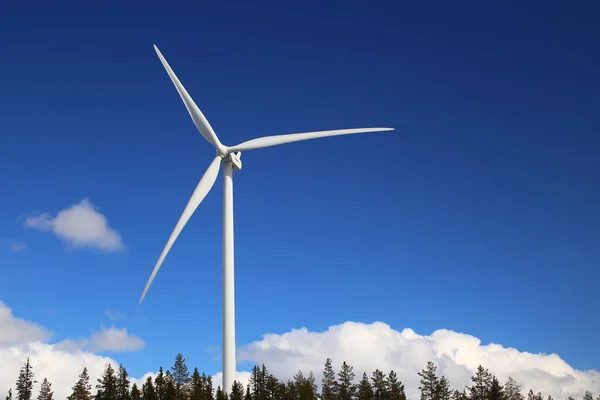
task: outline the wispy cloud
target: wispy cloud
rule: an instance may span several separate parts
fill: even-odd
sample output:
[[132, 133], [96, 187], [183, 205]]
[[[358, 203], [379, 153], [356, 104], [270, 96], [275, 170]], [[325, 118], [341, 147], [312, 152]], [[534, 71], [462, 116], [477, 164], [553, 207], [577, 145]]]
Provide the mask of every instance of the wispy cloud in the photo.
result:
[[11, 249], [15, 252], [19, 252], [23, 251], [26, 247], [25, 243], [18, 241], [12, 241], [10, 244]]
[[87, 198], [78, 203], [62, 210], [54, 217], [49, 213], [44, 213], [28, 216], [23, 223], [25, 227], [43, 231], [51, 232], [60, 238], [69, 246], [75, 248], [94, 248], [99, 250], [112, 252], [123, 251], [125, 247], [118, 232], [109, 226], [107, 219]]
[[111, 321], [121, 320], [125, 319], [125, 315], [122, 313], [118, 311], [105, 310], [105, 314]]

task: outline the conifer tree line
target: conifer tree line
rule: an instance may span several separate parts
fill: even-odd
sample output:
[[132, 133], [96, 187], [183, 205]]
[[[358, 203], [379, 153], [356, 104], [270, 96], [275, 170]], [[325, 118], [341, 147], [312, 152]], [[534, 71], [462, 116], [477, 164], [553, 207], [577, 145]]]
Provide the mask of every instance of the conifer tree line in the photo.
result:
[[[312, 371], [306, 375], [301, 371], [286, 381], [280, 380], [270, 373], [264, 365], [253, 367], [247, 386], [235, 381], [227, 394], [218, 386], [214, 388], [211, 376], [200, 372], [197, 367], [190, 373], [182, 354], [177, 354], [174, 365], [166, 372], [161, 365], [155, 378], [147, 377], [141, 388], [135, 383], [131, 385], [127, 370], [121, 363], [116, 371], [111, 364], [107, 364], [102, 375], [94, 385], [97, 393], [93, 394], [88, 371], [85, 366], [72, 388], [72, 393], [65, 399], [56, 399], [52, 390], [52, 384], [44, 377], [35, 400], [407, 400], [404, 385], [393, 370], [386, 373], [376, 368], [369, 377], [365, 372], [360, 379], [356, 379], [353, 367], [344, 361], [336, 374], [331, 358], [326, 359], [321, 378], [321, 390], [318, 391], [317, 380]], [[438, 375], [436, 365], [431, 360], [419, 374], [420, 380], [420, 400], [554, 400], [550, 394], [546, 397], [540, 392], [529, 391], [525, 397], [519, 384], [511, 377], [503, 384], [491, 373], [480, 365], [471, 379], [471, 385], [459, 390], [452, 390], [447, 377]], [[16, 382], [14, 400], [33, 400], [34, 373], [29, 358], [21, 369]], [[600, 400], [600, 395], [595, 399], [590, 391], [586, 391], [582, 400]], [[13, 392], [10, 388], [5, 400], [13, 400]], [[577, 400], [570, 396], [562, 400]]]

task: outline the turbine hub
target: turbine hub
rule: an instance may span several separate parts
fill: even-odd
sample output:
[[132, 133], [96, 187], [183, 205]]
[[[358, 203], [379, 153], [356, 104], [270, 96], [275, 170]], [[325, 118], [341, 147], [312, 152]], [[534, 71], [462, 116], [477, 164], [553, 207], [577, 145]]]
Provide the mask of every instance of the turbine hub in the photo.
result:
[[242, 168], [241, 156], [241, 152], [239, 152], [225, 153], [225, 156], [221, 155], [221, 154], [218, 150], [217, 155], [218, 155], [223, 158], [223, 162], [231, 162], [234, 170], [241, 170]]

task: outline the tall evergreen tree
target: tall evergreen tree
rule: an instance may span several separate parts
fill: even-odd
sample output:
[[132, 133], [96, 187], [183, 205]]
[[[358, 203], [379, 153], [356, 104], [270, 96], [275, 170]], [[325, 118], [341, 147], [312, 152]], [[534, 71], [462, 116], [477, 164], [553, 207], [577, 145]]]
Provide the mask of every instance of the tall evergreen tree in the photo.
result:
[[477, 370], [475, 374], [471, 378], [473, 384], [469, 389], [469, 400], [486, 400], [488, 396], [491, 384], [492, 377], [488, 370], [479, 365]]
[[583, 397], [583, 400], [594, 400], [591, 391], [587, 390], [586, 390]]
[[173, 377], [170, 372], [171, 371], [166, 370], [164, 378], [166, 386], [165, 391], [165, 396], [164, 400], [178, 400], [177, 397], [177, 393]]
[[91, 391], [92, 387], [90, 383], [90, 378], [86, 367], [85, 366], [79, 376], [79, 378], [75, 385], [72, 388], [73, 391], [71, 395], [66, 398], [69, 400], [92, 400], [92, 395]]
[[286, 391], [291, 399], [298, 400], [317, 400], [318, 397], [317, 388], [315, 377], [311, 370], [308, 377], [304, 377], [303, 371], [299, 371], [293, 378], [295, 380], [288, 385], [286, 383]]
[[235, 380], [234, 381], [229, 396], [229, 400], [243, 400], [244, 394], [244, 388], [243, 384]]
[[95, 400], [118, 400], [118, 396], [117, 377], [114, 369], [111, 364], [107, 364], [104, 371], [102, 376], [98, 378], [96, 387], [97, 391], [95, 398]]
[[190, 380], [189, 400], [204, 400], [204, 383], [197, 367], [195, 367]]
[[128, 373], [125, 367], [120, 363], [117, 375], [117, 396], [116, 400], [131, 400], [130, 395], [130, 382]]
[[136, 383], [135, 382], [132, 386], [130, 394], [130, 399], [133, 400], [142, 400], [142, 396], [141, 392], [138, 387]]
[[391, 370], [388, 375], [386, 384], [387, 388], [387, 395], [389, 400], [406, 400], [406, 397], [404, 385], [398, 379], [395, 371]]
[[510, 376], [504, 386], [504, 394], [505, 400], [524, 400], [524, 397], [522, 393], [520, 385]]
[[337, 384], [334, 370], [332, 366], [332, 361], [329, 357], [326, 360], [322, 379], [321, 400], [337, 400]]
[[270, 374], [266, 374], [265, 385], [265, 392], [267, 400], [279, 400], [281, 396], [282, 392], [281, 391], [281, 387], [278, 380], [274, 376]]
[[357, 396], [358, 400], [373, 400], [373, 390], [370, 382], [368, 377], [366, 373], [363, 373], [362, 379], [359, 383]]
[[202, 383], [203, 381], [204, 394], [203, 399], [206, 400], [214, 400], [213, 386], [212, 377], [203, 373], [201, 377]]
[[505, 400], [505, 395], [503, 387], [500, 384], [498, 380], [495, 376], [492, 376], [492, 378], [489, 390], [488, 396], [488, 400]]
[[[436, 374], [437, 367], [435, 365], [432, 361], [429, 361], [424, 369], [417, 374], [421, 377], [419, 389], [421, 393], [420, 400], [437, 400], [437, 394], [439, 382], [439, 379]], [[479, 400], [485, 400], [483, 399], [476, 399]]]
[[175, 387], [177, 398], [177, 400], [185, 400], [187, 397], [188, 386], [191, 380], [187, 365], [186, 364], [185, 359], [181, 353], [177, 353], [174, 364], [172, 368], [172, 375]]
[[12, 390], [13, 389], [9, 388], [7, 396], [6, 395], [5, 400], [12, 400]]
[[44, 378], [41, 385], [39, 394], [37, 398], [37, 400], [53, 400], [53, 393], [51, 387], [52, 384], [46, 379], [48, 378]]
[[33, 384], [37, 383], [34, 379], [34, 375], [32, 366], [30, 362], [29, 358], [27, 358], [25, 365], [22, 367], [16, 383], [16, 400], [31, 400], [32, 394]]
[[372, 373], [371, 381], [372, 379], [373, 395], [373, 400], [384, 400], [388, 399], [388, 387], [387, 383], [386, 376], [381, 370], [377, 369]]
[[437, 386], [435, 392], [435, 396], [436, 400], [451, 400], [451, 392], [449, 383], [446, 377], [442, 376], [443, 377], [439, 378]]
[[151, 376], [148, 376], [146, 380], [142, 386], [142, 400], [158, 400], [156, 391], [155, 390], [152, 378]]
[[216, 391], [215, 400], [227, 400], [227, 395], [222, 391], [220, 386], [218, 386]]
[[162, 365], [161, 367], [160, 365], [159, 370], [154, 380], [155, 385], [155, 389], [157, 397], [157, 400], [165, 400], [166, 396], [166, 391], [167, 385], [165, 380], [165, 376]]
[[341, 368], [338, 374], [337, 395], [338, 400], [351, 400], [355, 398], [356, 392], [356, 386], [353, 382], [355, 377], [352, 366], [343, 361]]
[[464, 388], [462, 392], [458, 390], [454, 390], [452, 396], [452, 400], [468, 400], [468, 396], [465, 389]]
[[250, 384], [247, 384], [245, 393], [244, 398], [244, 400], [252, 400], [252, 395], [250, 389]]

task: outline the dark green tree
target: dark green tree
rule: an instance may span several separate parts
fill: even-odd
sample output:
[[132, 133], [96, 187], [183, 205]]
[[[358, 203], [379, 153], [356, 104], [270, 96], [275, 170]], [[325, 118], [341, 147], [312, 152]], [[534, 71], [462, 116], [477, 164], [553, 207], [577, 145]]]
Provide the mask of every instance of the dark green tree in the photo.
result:
[[498, 379], [494, 376], [492, 376], [492, 378], [489, 390], [488, 396], [488, 400], [505, 400], [505, 395], [503, 386], [499, 383]]
[[92, 400], [92, 395], [91, 391], [92, 387], [90, 383], [90, 378], [86, 367], [85, 366], [79, 376], [79, 378], [75, 385], [72, 388], [73, 391], [71, 395], [66, 398], [69, 400]]
[[274, 376], [270, 374], [266, 374], [265, 381], [265, 392], [267, 400], [278, 400], [282, 397], [282, 393], [280, 384], [278, 380]]
[[220, 386], [218, 386], [216, 391], [215, 400], [227, 400], [227, 398], [226, 394], [222, 391]]
[[469, 400], [487, 400], [489, 392], [491, 385], [492, 377], [488, 370], [479, 365], [477, 370], [475, 374], [471, 378], [473, 384], [469, 389]]
[[245, 393], [244, 398], [244, 400], [252, 400], [252, 395], [250, 389], [250, 384], [247, 384]]
[[111, 364], [107, 364], [104, 371], [102, 376], [98, 378], [96, 387], [97, 391], [95, 398], [95, 400], [118, 400], [117, 376], [116, 375], [114, 369]]
[[453, 391], [452, 396], [452, 400], [468, 400], [468, 396], [465, 388], [463, 391], [455, 390]]
[[353, 382], [355, 377], [352, 366], [343, 361], [341, 368], [338, 374], [337, 395], [338, 400], [351, 400], [355, 398], [356, 392], [356, 386]]
[[170, 372], [171, 371], [166, 370], [164, 378], [166, 386], [165, 391], [165, 396], [164, 400], [180, 400], [178, 399], [177, 398], [177, 393], [173, 377]]
[[45, 377], [41, 384], [39, 395], [38, 394], [37, 400], [53, 400], [53, 393], [51, 388], [52, 384]]
[[190, 375], [186, 364], [185, 359], [181, 353], [177, 353], [174, 364], [172, 368], [172, 375], [175, 387], [177, 398], [177, 400], [184, 400], [186, 397], [190, 380]]
[[387, 383], [386, 376], [381, 370], [377, 369], [372, 373], [371, 379], [373, 390], [373, 400], [388, 400], [388, 387]]
[[138, 387], [136, 383], [135, 382], [132, 386], [130, 395], [130, 399], [133, 400], [142, 400], [142, 396], [141, 392]]
[[152, 379], [152, 377], [148, 376], [146, 380], [142, 386], [142, 400], [158, 400], [157, 396]]
[[128, 373], [125, 367], [120, 363], [117, 375], [117, 400], [131, 400], [130, 395], [130, 382]]
[[34, 378], [33, 368], [28, 357], [25, 364], [21, 369], [16, 383], [16, 400], [31, 400], [32, 396], [32, 392], [33, 384], [37, 383]]
[[317, 400], [318, 396], [316, 381], [315, 377], [311, 370], [309, 373], [308, 377], [305, 377], [302, 371], [298, 371], [298, 373], [293, 377], [294, 381], [286, 385], [286, 392], [289, 396], [291, 398], [295, 400]]
[[404, 385], [398, 379], [395, 371], [391, 370], [388, 375], [386, 384], [387, 390], [387, 395], [389, 400], [406, 400], [406, 397]]
[[327, 358], [325, 364], [322, 380], [321, 400], [337, 400], [337, 395], [338, 391], [334, 368], [332, 366], [332, 360], [329, 358]]
[[435, 391], [435, 396], [436, 400], [451, 400], [451, 392], [449, 383], [446, 377], [442, 376], [443, 377], [439, 378], [438, 384]]
[[197, 367], [193, 371], [190, 381], [189, 396], [190, 400], [204, 400], [204, 386], [203, 388], [204, 383]]
[[201, 379], [202, 381], [204, 395], [203, 398], [205, 400], [214, 400], [213, 387], [212, 377], [209, 375], [204, 374], [206, 373], [202, 373]]
[[504, 386], [504, 394], [505, 400], [524, 400], [524, 397], [522, 393], [520, 385], [510, 376]]
[[157, 375], [154, 380], [157, 399], [158, 400], [165, 400], [167, 385], [166, 383], [164, 371], [162, 366], [160, 366]]
[[[439, 379], [436, 374], [437, 367], [435, 365], [432, 361], [429, 361], [424, 369], [417, 374], [421, 377], [419, 389], [421, 393], [420, 400], [437, 400], [437, 394], [439, 382]], [[476, 399], [479, 400], [485, 400], [483, 399]]]
[[229, 396], [229, 400], [243, 400], [244, 394], [244, 388], [243, 384], [235, 380], [234, 381]]
[[358, 389], [357, 396], [358, 400], [373, 400], [373, 390], [370, 382], [368, 377], [366, 373], [363, 373], [362, 379], [361, 380], [358, 385]]

